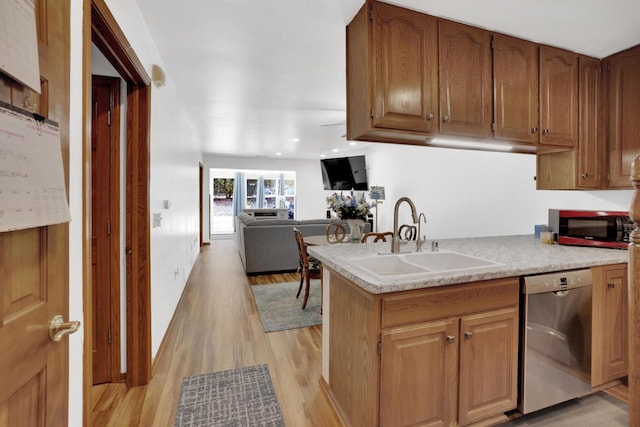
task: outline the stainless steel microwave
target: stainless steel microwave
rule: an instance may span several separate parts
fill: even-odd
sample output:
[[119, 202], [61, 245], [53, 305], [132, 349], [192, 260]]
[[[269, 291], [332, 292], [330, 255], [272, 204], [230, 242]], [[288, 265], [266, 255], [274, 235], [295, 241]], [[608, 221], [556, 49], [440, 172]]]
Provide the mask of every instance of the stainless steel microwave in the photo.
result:
[[629, 236], [634, 227], [628, 212], [616, 211], [576, 210], [549, 209], [549, 225], [554, 233], [558, 244], [627, 249], [629, 242]]

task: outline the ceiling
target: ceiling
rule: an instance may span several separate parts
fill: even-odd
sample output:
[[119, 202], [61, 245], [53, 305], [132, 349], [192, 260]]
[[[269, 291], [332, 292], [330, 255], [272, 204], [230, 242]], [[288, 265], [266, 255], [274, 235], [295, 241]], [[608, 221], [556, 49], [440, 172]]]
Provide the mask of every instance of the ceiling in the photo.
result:
[[[203, 152], [224, 155], [314, 159], [323, 155], [334, 157], [361, 149], [368, 143], [349, 143], [344, 137], [346, 130], [345, 27], [364, 2], [360, 0], [192, 0], [185, 2], [169, 0], [136, 0], [161, 54], [166, 78], [176, 89], [191, 119], [195, 134], [201, 138]], [[640, 43], [640, 0], [598, 0], [398, 0], [391, 3], [431, 14], [601, 58]]]

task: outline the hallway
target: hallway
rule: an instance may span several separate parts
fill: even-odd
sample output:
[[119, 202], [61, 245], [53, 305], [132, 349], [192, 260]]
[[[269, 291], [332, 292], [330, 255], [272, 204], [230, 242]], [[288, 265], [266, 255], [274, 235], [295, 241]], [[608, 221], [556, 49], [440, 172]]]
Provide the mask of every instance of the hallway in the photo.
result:
[[93, 388], [92, 411], [93, 426], [173, 426], [182, 377], [265, 363], [268, 365], [285, 423], [290, 426], [339, 426], [340, 422], [320, 388], [319, 381], [321, 374], [321, 326], [276, 332], [264, 333], [249, 286], [299, 280], [296, 273], [265, 275], [246, 277], [233, 240], [213, 240], [210, 246], [203, 247], [195, 265], [164, 341], [154, 362], [153, 378], [148, 385], [129, 389], [123, 384], [100, 385]]

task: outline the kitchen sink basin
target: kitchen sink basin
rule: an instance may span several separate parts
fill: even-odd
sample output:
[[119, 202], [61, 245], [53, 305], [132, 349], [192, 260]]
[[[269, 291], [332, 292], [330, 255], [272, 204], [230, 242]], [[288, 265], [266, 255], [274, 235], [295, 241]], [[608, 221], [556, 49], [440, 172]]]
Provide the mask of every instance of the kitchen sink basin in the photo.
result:
[[396, 253], [373, 254], [348, 260], [359, 268], [382, 278], [399, 277], [408, 275], [445, 273], [451, 271], [468, 270], [487, 267], [496, 266], [501, 264], [489, 260], [449, 251], [440, 251], [436, 252], [426, 252]]
[[373, 255], [352, 260], [360, 267], [380, 276], [393, 276], [406, 274], [425, 273], [425, 268], [414, 264], [405, 262], [400, 256], [391, 256]]
[[500, 265], [499, 263], [454, 252], [444, 251], [436, 252], [421, 252], [406, 254], [403, 255], [404, 260], [410, 263], [415, 264], [433, 271], [446, 271], [477, 268], [496, 265]]

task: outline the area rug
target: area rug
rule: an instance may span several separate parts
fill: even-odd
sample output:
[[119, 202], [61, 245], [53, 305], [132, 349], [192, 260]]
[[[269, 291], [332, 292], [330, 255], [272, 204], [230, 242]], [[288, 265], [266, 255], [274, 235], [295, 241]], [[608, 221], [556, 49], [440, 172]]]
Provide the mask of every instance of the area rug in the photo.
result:
[[220, 427], [261, 426], [268, 427], [285, 426], [267, 365], [263, 364], [225, 371], [192, 376], [183, 378], [175, 422], [175, 427]]
[[251, 286], [254, 296], [264, 331], [269, 332], [306, 327], [321, 324], [323, 319], [320, 313], [321, 289], [320, 280], [312, 280], [311, 283], [309, 299], [305, 309], [301, 308], [304, 292], [304, 288], [299, 298], [295, 298], [300, 282], [292, 282]]
[[498, 425], [499, 427], [518, 426], [557, 427], [619, 427], [628, 426], [629, 421], [627, 404], [603, 392], [598, 393], [581, 398], [572, 400]]

